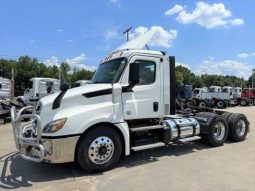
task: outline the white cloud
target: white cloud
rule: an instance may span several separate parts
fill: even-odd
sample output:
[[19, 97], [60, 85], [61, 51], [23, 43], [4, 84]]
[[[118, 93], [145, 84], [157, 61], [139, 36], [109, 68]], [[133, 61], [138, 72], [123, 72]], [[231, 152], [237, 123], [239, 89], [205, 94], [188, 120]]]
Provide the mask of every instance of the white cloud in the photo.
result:
[[226, 60], [215, 62], [217, 61], [204, 60], [198, 67], [198, 68], [196, 71], [196, 73], [200, 75], [203, 74], [210, 74], [227, 75], [231, 75], [239, 77], [241, 77], [247, 80], [250, 75], [249, 75], [251, 72], [252, 66], [247, 64], [247, 63], [238, 62], [233, 60]]
[[168, 16], [172, 15], [173, 14], [178, 13], [184, 10], [186, 8], [181, 5], [177, 4], [175, 6], [165, 12], [165, 15]]
[[72, 43], [74, 41], [71, 39], [69, 39], [66, 41]]
[[44, 63], [45, 65], [50, 66], [54, 66], [54, 65], [59, 67], [60, 65], [60, 63], [57, 57], [55, 56], [51, 56], [50, 58], [45, 60]]
[[240, 25], [244, 24], [244, 20], [239, 18], [234, 19], [230, 20], [230, 23], [233, 25]]
[[120, 0], [110, 0], [110, 4], [111, 3], [117, 6], [118, 7], [120, 7]]
[[241, 53], [237, 55], [238, 58], [245, 59], [249, 57], [250, 55], [247, 53]]
[[253, 56], [255, 56], [255, 52], [254, 52], [250, 54]]
[[152, 38], [148, 44], [150, 46], [162, 47], [167, 48], [172, 47], [172, 44], [173, 40], [177, 38], [178, 32], [175, 30], [166, 30], [160, 26], [153, 26], [149, 29], [149, 28], [143, 26], [139, 26], [134, 30], [135, 31], [130, 33], [130, 38], [132, 39], [137, 37], [149, 31], [150, 30], [154, 30], [155, 31], [155, 35]]
[[196, 2], [196, 6], [194, 10], [190, 12], [188, 12], [186, 6], [176, 5], [171, 9], [164, 13], [167, 15], [178, 14], [176, 18], [180, 23], [185, 24], [190, 24], [195, 23], [208, 29], [210, 29], [222, 26], [237, 25], [242, 25], [244, 22], [244, 20], [240, 18], [232, 18], [232, 14], [230, 10], [226, 9], [223, 3], [219, 3], [209, 4], [202, 1]]
[[[80, 55], [73, 58], [66, 59], [65, 62], [67, 62], [70, 66], [72, 68], [77, 68], [79, 70], [83, 69], [90, 70], [95, 70], [96, 68], [96, 66], [94, 65], [89, 65], [84, 63], [84, 62], [86, 59], [86, 55], [83, 53], [80, 54]], [[50, 66], [54, 66], [54, 65], [58, 67], [60, 66], [61, 62], [63, 62], [64, 61], [60, 61], [56, 56], [51, 56], [50, 58], [45, 60], [44, 63], [45, 65]]]
[[188, 68], [190, 71], [191, 69], [191, 67], [187, 64], [182, 63], [178, 62], [176, 62], [176, 66], [182, 66]]

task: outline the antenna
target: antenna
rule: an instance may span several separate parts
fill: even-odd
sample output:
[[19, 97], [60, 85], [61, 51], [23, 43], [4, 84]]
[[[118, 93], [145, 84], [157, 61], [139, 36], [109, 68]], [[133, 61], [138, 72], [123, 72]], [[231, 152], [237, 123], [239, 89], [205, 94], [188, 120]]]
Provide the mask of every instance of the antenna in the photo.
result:
[[123, 33], [124, 36], [126, 33], [126, 41], [129, 41], [129, 33], [132, 28], [133, 27], [130, 27], [126, 29]]

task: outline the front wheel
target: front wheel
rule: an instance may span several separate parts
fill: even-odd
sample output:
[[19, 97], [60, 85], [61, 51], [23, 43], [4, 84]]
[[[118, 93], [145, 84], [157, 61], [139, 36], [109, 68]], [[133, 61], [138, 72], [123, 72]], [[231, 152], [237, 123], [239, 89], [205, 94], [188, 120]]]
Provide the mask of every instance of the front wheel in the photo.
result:
[[112, 128], [103, 126], [99, 126], [91, 130], [87, 133], [85, 135], [81, 140], [78, 146], [77, 155], [77, 160], [80, 166], [85, 170], [89, 172], [94, 172], [105, 171], [111, 169], [119, 160], [121, 156], [122, 150], [122, 142], [119, 134]]

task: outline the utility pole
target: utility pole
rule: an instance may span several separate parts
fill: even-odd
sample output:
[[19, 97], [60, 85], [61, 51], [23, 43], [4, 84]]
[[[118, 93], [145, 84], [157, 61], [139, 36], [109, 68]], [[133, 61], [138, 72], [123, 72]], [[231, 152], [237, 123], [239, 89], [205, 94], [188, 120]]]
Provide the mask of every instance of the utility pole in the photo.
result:
[[255, 69], [252, 69], [252, 90], [254, 87], [254, 79]]
[[124, 31], [123, 34], [124, 36], [126, 33], [126, 41], [129, 41], [129, 33], [132, 28], [133, 27], [130, 27]]

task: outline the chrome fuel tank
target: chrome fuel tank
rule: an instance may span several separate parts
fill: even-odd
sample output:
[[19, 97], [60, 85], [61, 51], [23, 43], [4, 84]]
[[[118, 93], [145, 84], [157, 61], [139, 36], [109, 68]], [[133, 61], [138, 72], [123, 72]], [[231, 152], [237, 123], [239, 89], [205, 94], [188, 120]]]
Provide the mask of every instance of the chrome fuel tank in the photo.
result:
[[167, 117], [164, 121], [165, 129], [169, 129], [170, 133], [170, 141], [175, 141], [179, 139], [195, 136], [199, 135], [200, 133], [200, 127], [199, 122], [195, 119], [191, 117]]

